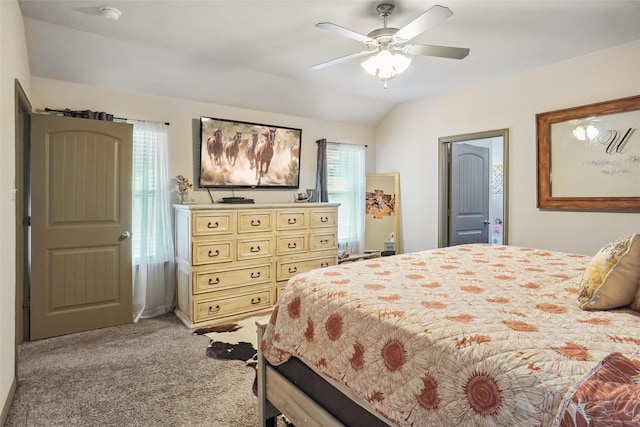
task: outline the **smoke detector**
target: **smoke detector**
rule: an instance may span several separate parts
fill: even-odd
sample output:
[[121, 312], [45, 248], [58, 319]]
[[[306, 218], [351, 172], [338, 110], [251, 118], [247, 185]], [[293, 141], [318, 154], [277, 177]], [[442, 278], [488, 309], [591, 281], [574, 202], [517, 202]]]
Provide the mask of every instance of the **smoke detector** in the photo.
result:
[[116, 8], [108, 6], [104, 6], [99, 8], [104, 18], [115, 21], [119, 19], [121, 15], [122, 14], [120, 10]]

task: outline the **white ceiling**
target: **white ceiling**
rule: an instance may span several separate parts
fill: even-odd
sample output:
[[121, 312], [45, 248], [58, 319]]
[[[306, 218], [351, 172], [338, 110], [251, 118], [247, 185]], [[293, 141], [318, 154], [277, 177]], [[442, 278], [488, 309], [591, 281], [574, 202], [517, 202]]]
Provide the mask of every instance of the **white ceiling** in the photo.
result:
[[[375, 126], [399, 103], [497, 78], [640, 39], [640, 0], [534, 0], [470, 1], [448, 0], [398, 0], [387, 25], [400, 28], [435, 4], [449, 7], [455, 14], [416, 38], [411, 42], [471, 48], [470, 55], [463, 60], [416, 56], [407, 71], [389, 82], [386, 91], [380, 81], [364, 73], [357, 58], [325, 69], [311, 70], [312, 65], [362, 50], [366, 45], [315, 27], [318, 22], [328, 21], [364, 34], [383, 25], [375, 9], [381, 1], [359, 0], [184, 0], [180, 1], [132, 0], [19, 0], [25, 22], [31, 72], [35, 76], [238, 107]], [[101, 16], [99, 6], [114, 6], [123, 12], [119, 21], [108, 21]]]

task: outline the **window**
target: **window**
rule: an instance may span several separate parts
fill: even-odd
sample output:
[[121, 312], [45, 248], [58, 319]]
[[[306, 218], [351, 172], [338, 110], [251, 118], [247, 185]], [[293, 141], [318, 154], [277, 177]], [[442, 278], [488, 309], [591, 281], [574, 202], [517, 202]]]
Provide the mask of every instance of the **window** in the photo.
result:
[[173, 239], [171, 229], [171, 209], [169, 197], [168, 154], [168, 134], [166, 126], [161, 123], [138, 121], [129, 121], [134, 124], [133, 131], [133, 169], [132, 173], [133, 197], [132, 203], [133, 299], [133, 318], [136, 323], [140, 318], [151, 317], [169, 312], [175, 304], [175, 284]]
[[364, 244], [364, 217], [365, 195], [365, 147], [359, 145], [328, 143], [326, 151], [327, 169], [327, 185], [329, 202], [340, 202], [338, 224], [338, 235], [339, 251], [354, 254], [362, 252]]
[[133, 225], [132, 248], [134, 264], [138, 264], [142, 261], [149, 262], [164, 262], [173, 258], [173, 245], [169, 238], [170, 234], [170, 206], [168, 198], [167, 146], [168, 142], [167, 132], [164, 124], [135, 121], [133, 133], [133, 198], [132, 211]]

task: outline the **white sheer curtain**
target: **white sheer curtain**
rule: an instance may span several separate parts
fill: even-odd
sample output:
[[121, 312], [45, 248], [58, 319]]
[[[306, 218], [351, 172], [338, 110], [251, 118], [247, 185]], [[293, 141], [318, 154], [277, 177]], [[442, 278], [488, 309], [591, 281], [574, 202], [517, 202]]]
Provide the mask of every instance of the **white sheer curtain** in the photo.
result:
[[362, 253], [364, 246], [365, 198], [365, 146], [350, 144], [340, 144], [327, 142], [326, 151], [328, 194], [329, 202], [339, 202], [338, 235], [339, 251], [354, 254]]
[[133, 238], [133, 318], [135, 323], [141, 318], [157, 316], [171, 311], [175, 305], [175, 282], [174, 249], [172, 231], [170, 192], [170, 180], [168, 174], [168, 135], [166, 125], [159, 123], [130, 120], [133, 125]]

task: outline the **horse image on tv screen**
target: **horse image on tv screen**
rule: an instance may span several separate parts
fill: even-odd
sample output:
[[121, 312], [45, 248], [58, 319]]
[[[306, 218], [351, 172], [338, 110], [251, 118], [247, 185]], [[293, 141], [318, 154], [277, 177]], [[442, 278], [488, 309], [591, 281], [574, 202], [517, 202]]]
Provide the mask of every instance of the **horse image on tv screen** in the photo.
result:
[[199, 181], [200, 187], [245, 187], [250, 188], [267, 187], [298, 188], [301, 140], [302, 129], [263, 125], [254, 123], [224, 120], [206, 117], [201, 117], [200, 170]]

